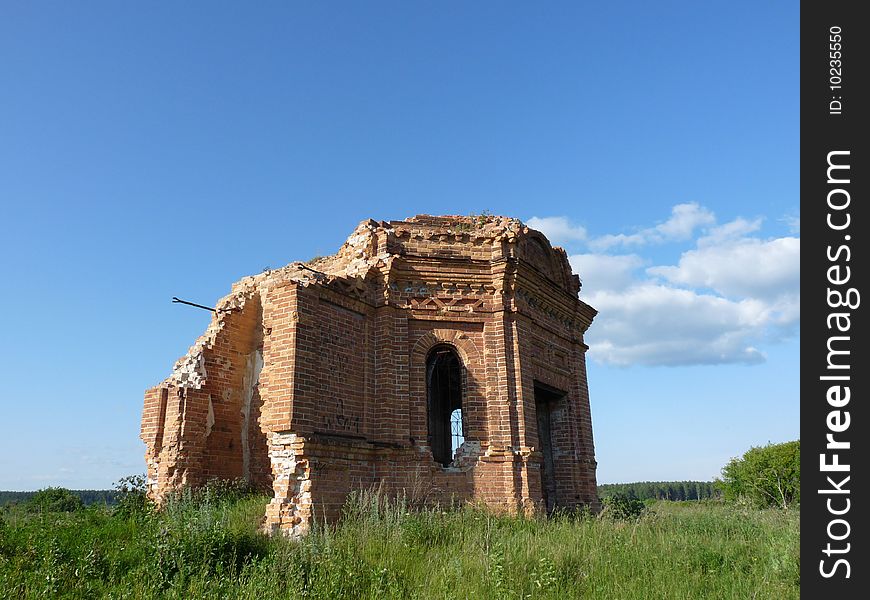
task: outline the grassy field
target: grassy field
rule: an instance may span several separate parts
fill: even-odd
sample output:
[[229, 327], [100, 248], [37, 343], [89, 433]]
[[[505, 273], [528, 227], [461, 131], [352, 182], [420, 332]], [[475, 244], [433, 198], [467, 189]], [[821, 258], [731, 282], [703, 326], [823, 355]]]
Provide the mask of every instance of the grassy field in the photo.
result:
[[448, 512], [410, 512], [397, 505], [386, 506], [374, 496], [363, 497], [348, 505], [346, 518], [335, 528], [320, 527], [301, 542], [267, 538], [256, 531], [267, 499], [263, 497], [223, 497], [206, 494], [174, 501], [159, 513], [92, 506], [75, 512], [32, 514], [17, 506], [0, 511], [0, 598], [324, 598], [435, 598], [439, 599], [600, 598], [623, 599], [764, 598], [799, 598], [799, 512], [793, 511], [743, 509], [718, 503], [655, 503], [645, 515], [628, 521], [564, 516], [547, 520], [497, 516], [472, 508]]

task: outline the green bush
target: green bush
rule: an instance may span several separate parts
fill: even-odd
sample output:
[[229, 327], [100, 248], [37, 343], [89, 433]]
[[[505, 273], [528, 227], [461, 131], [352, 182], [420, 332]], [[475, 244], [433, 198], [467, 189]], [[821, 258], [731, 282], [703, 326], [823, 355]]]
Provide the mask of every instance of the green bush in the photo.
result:
[[640, 518], [647, 509], [645, 503], [641, 500], [620, 493], [616, 493], [608, 497], [603, 500], [604, 508], [601, 516], [617, 520], [632, 520]]
[[81, 499], [68, 489], [59, 487], [50, 487], [37, 491], [25, 504], [27, 512], [47, 513], [52, 512], [73, 512], [83, 508], [83, 503]]
[[740, 458], [733, 458], [722, 470], [722, 479], [716, 482], [722, 491], [726, 501], [735, 502], [744, 502], [760, 508], [767, 507], [777, 507], [785, 509], [800, 502], [800, 440], [751, 448]]
[[143, 475], [134, 475], [121, 478], [114, 486], [117, 503], [114, 509], [114, 513], [122, 517], [137, 519], [145, 518], [153, 512], [154, 506], [152, 502], [148, 499], [146, 492], [146, 477]]

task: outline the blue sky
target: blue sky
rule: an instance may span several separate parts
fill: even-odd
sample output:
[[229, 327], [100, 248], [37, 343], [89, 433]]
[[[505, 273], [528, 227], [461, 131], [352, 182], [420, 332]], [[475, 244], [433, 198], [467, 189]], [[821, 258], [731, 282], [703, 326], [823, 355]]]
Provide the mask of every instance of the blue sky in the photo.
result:
[[211, 305], [241, 276], [335, 251], [361, 219], [399, 219], [418, 214], [504, 213], [534, 224], [566, 248], [584, 284], [581, 296], [601, 311], [588, 336], [590, 389], [600, 482], [713, 478], [728, 459], [756, 445], [799, 437], [799, 99], [798, 4], [793, 2], [525, 3], [516, 2], [224, 3], [39, 3], [4, 3], [0, 10], [0, 192], [3, 236], [0, 240], [0, 362], [0, 489], [35, 489], [49, 485], [103, 489], [124, 475], [145, 471], [138, 431], [143, 390], [161, 380], [208, 323], [208, 313], [171, 304], [172, 295]]

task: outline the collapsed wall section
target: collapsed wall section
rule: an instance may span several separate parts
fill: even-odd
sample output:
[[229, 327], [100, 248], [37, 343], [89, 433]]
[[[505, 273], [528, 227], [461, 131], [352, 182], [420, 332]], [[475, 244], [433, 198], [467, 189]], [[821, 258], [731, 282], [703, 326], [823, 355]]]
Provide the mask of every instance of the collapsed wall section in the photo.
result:
[[208, 330], [177, 363], [170, 378], [146, 392], [141, 435], [146, 445], [147, 481], [151, 496], [159, 500], [168, 492], [182, 485], [199, 485], [211, 479], [244, 479], [259, 487], [268, 486], [272, 479], [265, 438], [257, 422], [263, 401], [259, 391], [259, 377], [263, 365], [261, 317], [262, 311], [259, 295], [235, 297], [225, 309], [216, 313]]

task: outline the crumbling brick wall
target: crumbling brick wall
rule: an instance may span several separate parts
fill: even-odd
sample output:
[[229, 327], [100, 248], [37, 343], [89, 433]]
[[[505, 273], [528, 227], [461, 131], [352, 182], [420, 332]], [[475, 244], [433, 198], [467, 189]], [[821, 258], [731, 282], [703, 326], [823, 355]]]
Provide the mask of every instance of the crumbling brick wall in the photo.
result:
[[[266, 528], [292, 535], [304, 534], [313, 517], [336, 518], [350, 490], [374, 486], [427, 503], [478, 501], [511, 512], [582, 506], [598, 509], [583, 335], [597, 313], [577, 297], [581, 286], [562, 249], [552, 247], [542, 234], [506, 217], [415, 217], [404, 221], [362, 222], [335, 255], [242, 279], [217, 305], [213, 321], [164, 382], [146, 392], [141, 434], [146, 446], [149, 493], [157, 499], [178, 486], [200, 484], [211, 478], [244, 478], [274, 490], [266, 515]], [[461, 366], [461, 446], [446, 466], [432, 458], [433, 386], [429, 366], [433, 351], [454, 353]]]

